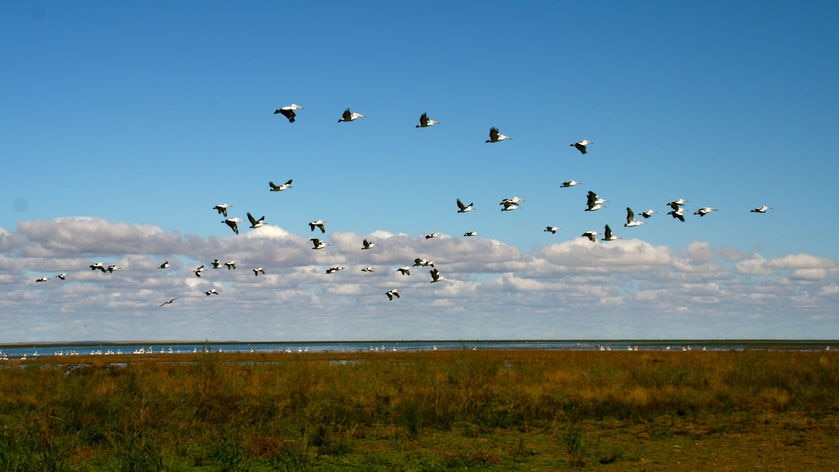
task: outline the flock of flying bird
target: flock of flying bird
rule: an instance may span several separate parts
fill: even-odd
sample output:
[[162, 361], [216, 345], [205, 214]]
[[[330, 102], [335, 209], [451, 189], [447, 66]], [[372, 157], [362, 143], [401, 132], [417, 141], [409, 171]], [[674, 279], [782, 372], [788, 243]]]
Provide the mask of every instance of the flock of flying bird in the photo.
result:
[[[404, 276], [410, 276], [412, 267], [430, 267], [431, 284], [443, 280], [439, 270], [435, 267], [433, 261], [423, 258], [416, 258], [412, 266], [397, 267], [396, 272]], [[233, 206], [224, 202], [211, 207], [226, 219], [220, 221], [227, 225], [234, 234], [239, 234], [239, 223], [243, 221], [240, 217], [229, 217], [228, 210]], [[685, 221], [685, 205], [687, 200], [680, 198], [666, 203], [670, 210], [667, 214], [681, 222]], [[592, 191], [587, 191], [585, 211], [593, 212], [604, 208], [608, 200], [602, 198]], [[291, 123], [295, 123], [297, 115], [295, 111], [305, 109], [296, 103], [275, 109], [274, 114], [281, 114]], [[517, 211], [524, 199], [515, 196], [503, 199], [500, 203], [501, 211]], [[491, 126], [486, 143], [496, 143], [512, 139], [501, 133], [498, 128]], [[645, 221], [636, 219], [633, 209], [627, 206], [625, 227], [629, 228], [643, 225]], [[89, 265], [90, 269], [110, 274], [119, 269], [116, 264], [104, 265], [101, 261]], [[280, 192], [292, 189], [293, 178], [277, 185], [272, 181], [268, 181], [269, 191]], [[364, 114], [353, 112], [347, 107], [337, 122], [351, 122], [366, 116]], [[246, 215], [250, 229], [257, 229], [265, 225], [265, 217], [256, 218], [248, 211]], [[569, 144], [584, 155], [588, 153], [588, 147], [595, 142], [585, 139]], [[426, 128], [440, 123], [432, 119], [424, 112], [420, 117], [416, 128]], [[236, 261], [222, 262], [215, 258], [211, 264], [213, 269], [218, 269], [222, 266], [229, 270], [236, 270]], [[473, 211], [475, 207], [473, 203], [466, 204], [459, 198], [456, 199], [457, 213], [465, 213]], [[313, 220], [308, 223], [311, 231], [320, 230], [321, 234], [326, 233], [326, 223], [322, 220]], [[620, 239], [607, 224], [600, 240], [609, 241]], [[316, 237], [310, 238], [313, 250], [325, 249], [330, 244]], [[712, 207], [701, 207], [692, 214], [702, 217], [719, 210]], [[598, 231], [590, 230], [579, 235], [593, 242], [597, 242]], [[390, 301], [400, 297], [400, 291], [395, 288], [384, 292]], [[772, 208], [765, 205], [749, 210], [753, 213], [766, 213]], [[640, 213], [644, 220], [651, 218], [657, 211], [652, 208]], [[369, 250], [375, 246], [374, 242], [364, 239], [360, 250]], [[561, 188], [575, 187], [581, 183], [570, 179], [562, 183]], [[203, 264], [191, 271], [197, 277], [201, 277], [206, 270]], [[346, 268], [342, 266], [334, 266], [326, 269], [326, 275], [333, 274]], [[264, 267], [256, 267], [252, 269], [255, 277], [266, 273]], [[547, 225], [543, 231], [554, 234], [561, 228]], [[219, 295], [218, 289], [212, 288], [203, 292], [206, 296]], [[159, 305], [162, 307], [173, 303], [182, 297], [172, 297]], [[170, 267], [169, 261], [165, 261], [157, 267], [165, 270]], [[425, 235], [426, 240], [438, 237], [440, 233], [430, 233]], [[463, 236], [470, 237], [478, 235], [477, 231], [467, 231]], [[34, 282], [41, 283], [49, 281], [48, 277], [38, 277]], [[62, 273], [54, 276], [65, 281], [68, 274]], [[361, 272], [374, 272], [370, 266], [361, 268]]]

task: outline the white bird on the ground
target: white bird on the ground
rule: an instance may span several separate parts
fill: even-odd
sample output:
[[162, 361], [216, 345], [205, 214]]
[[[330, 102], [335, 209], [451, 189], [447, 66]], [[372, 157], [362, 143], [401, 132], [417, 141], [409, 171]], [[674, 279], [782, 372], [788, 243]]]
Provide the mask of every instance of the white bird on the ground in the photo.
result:
[[574, 147], [583, 154], [587, 154], [587, 146], [593, 144], [593, 142], [585, 139], [569, 145], [572, 147]]
[[429, 271], [432, 278], [431, 283], [433, 283], [437, 282], [441, 280], [441, 276], [438, 270], [438, 269], [435, 268]]
[[373, 267], [367, 266], [360, 269], [362, 270], [360, 271], [365, 272], [374, 272], [375, 270]]
[[641, 215], [646, 219], [650, 218], [653, 214], [657, 213], [657, 210], [651, 209], [649, 209], [642, 212], [641, 211]]
[[620, 237], [616, 235], [614, 235], [608, 223], [605, 227], [604, 232], [604, 236], [601, 240], [607, 241], [611, 241], [615, 240], [620, 239]]
[[253, 268], [252, 271], [253, 271], [255, 276], [258, 276], [261, 272], [263, 275], [267, 273], [266, 272], [264, 268], [264, 267], [259, 266], [261, 267]]
[[222, 204], [214, 205], [213, 209], [217, 210], [218, 214], [222, 214], [223, 216], [227, 217], [227, 212], [228, 208], [232, 207], [232, 205], [225, 203]]
[[397, 289], [393, 289], [391, 290], [390, 290], [385, 293], [388, 297], [389, 300], [393, 300], [394, 297], [399, 298], [400, 298], [399, 290]]
[[314, 228], [319, 228], [323, 234], [324, 232], [325, 234], [325, 221], [323, 220], [315, 220], [308, 223], [312, 232], [316, 229]]
[[344, 266], [336, 266], [326, 269], [326, 274], [332, 274], [345, 268]]
[[95, 263], [89, 265], [89, 266], [91, 270], [100, 270], [104, 273], [106, 270], [106, 268], [102, 262], [97, 262]]
[[247, 217], [250, 223], [250, 228], [255, 229], [264, 226], [265, 222], [264, 223], [265, 217], [263, 216], [258, 219], [254, 218], [252, 214], [248, 211], [247, 216]]
[[228, 270], [234, 269], [235, 271], [236, 267], [236, 262], [234, 261], [228, 261], [224, 263], [224, 264]]
[[587, 196], [587, 207], [584, 211], [596, 211], [603, 208], [603, 204], [608, 201], [607, 200], [600, 198], [597, 194], [592, 191], [588, 191]]
[[435, 125], [439, 123], [438, 121], [434, 120], [428, 118], [427, 113], [422, 113], [421, 117], [420, 115], [419, 124], [415, 127], [419, 128], [423, 128]]
[[554, 226], [546, 226], [544, 230], [545, 232], [549, 232], [553, 234], [557, 234], [555, 233], [561, 228]]
[[692, 214], [701, 216], [702, 217], [709, 213], [713, 212], [718, 211], [718, 209], [710, 207], [701, 207]]
[[47, 282], [49, 279], [45, 277], [38, 277], [35, 281], [36, 283]]
[[211, 264], [213, 269], [219, 269], [222, 264], [218, 259], [214, 259]]
[[166, 269], [170, 267], [170, 264], [168, 260], [167, 260], [158, 266], [158, 269]]
[[328, 246], [329, 244], [317, 238], [311, 238], [310, 241], [311, 241], [313, 245], [312, 249], [319, 250], [324, 248]]
[[473, 203], [469, 203], [468, 205], [464, 204], [459, 198], [455, 201], [458, 207], [458, 213], [463, 213], [468, 212], [474, 210], [474, 208]]
[[343, 113], [341, 118], [337, 122], [350, 122], [356, 120], [356, 119], [365, 117], [366, 116], [360, 113], [351, 112], [348, 107]]
[[567, 188], [575, 186], [580, 184], [582, 182], [578, 182], [573, 180], [568, 180], [570, 181], [565, 181], [559, 186], [562, 188]]
[[476, 231], [467, 231], [469, 232], [465, 232], [463, 236], [466, 237], [473, 237], [478, 235], [479, 233]]
[[372, 242], [367, 239], [363, 239], [361, 250], [368, 250], [376, 245], [374, 242]]
[[627, 213], [625, 227], [633, 227], [638, 226], [644, 224], [644, 222], [636, 220], [633, 210], [629, 207], [626, 208]]
[[590, 230], [585, 232], [580, 236], [588, 238], [590, 242], [595, 242], [597, 241], [596, 237], [599, 233], [595, 231]]
[[233, 217], [235, 218], [228, 218], [220, 222], [227, 224], [235, 234], [239, 234], [238, 226], [238, 222], [242, 219], [238, 217]]
[[771, 209], [771, 207], [764, 205], [750, 210], [750, 212], [755, 213], [766, 213], [767, 211]]
[[409, 267], [399, 267], [401, 268], [397, 268], [396, 271], [400, 272], [401, 275], [405, 276], [405, 275], [409, 276], [411, 275]]
[[216, 288], [212, 288], [204, 292], [206, 296], [214, 295], [218, 295], [219, 293]]
[[684, 215], [684, 207], [679, 206], [675, 206], [677, 207], [666, 213], [672, 216], [673, 218], [678, 219], [682, 222], [686, 221], [685, 220]]
[[273, 114], [281, 114], [287, 118], [290, 123], [295, 122], [296, 115], [295, 110], [302, 109], [305, 108], [301, 106], [296, 104], [290, 104], [275, 110]]
[[413, 266], [425, 266], [434, 267], [434, 262], [431, 260], [423, 258], [415, 258]]
[[512, 139], [508, 136], [504, 135], [499, 132], [498, 128], [494, 127], [491, 127], [489, 133], [489, 138], [484, 142], [489, 143], [494, 143], [499, 142], [505, 140]]
[[268, 181], [269, 187], [269, 191], [276, 192], [278, 192], [286, 190], [292, 188], [292, 183], [293, 179], [290, 179], [285, 182], [279, 185], [274, 184], [272, 181]]
[[193, 270], [193, 272], [196, 277], [201, 277], [201, 275], [205, 270], [205, 269], [204, 265], [202, 265]]
[[160, 304], [160, 307], [163, 307], [164, 305], [171, 304], [176, 300], [182, 297], [173, 297], [175, 298], [170, 298], [170, 299]]

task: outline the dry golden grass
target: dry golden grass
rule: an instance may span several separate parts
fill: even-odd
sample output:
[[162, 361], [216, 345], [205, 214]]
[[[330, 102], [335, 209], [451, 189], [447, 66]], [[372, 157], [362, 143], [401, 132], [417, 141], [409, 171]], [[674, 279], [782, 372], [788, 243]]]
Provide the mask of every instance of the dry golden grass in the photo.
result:
[[10, 361], [0, 371], [0, 470], [251, 470], [564, 470], [831, 470], [839, 461], [839, 453], [833, 445], [839, 434], [839, 356], [832, 352], [651, 352], [457, 351], [374, 353], [230, 353], [77, 357], [73, 366], [55, 364], [56, 358], [25, 362], [25, 369]]

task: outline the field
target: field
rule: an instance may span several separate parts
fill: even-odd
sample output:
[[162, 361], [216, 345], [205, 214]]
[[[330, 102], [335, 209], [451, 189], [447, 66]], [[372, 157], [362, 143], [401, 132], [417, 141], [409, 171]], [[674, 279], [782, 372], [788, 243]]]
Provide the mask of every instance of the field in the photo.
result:
[[0, 471], [306, 471], [591, 470], [604, 471], [789, 470], [818, 471], [839, 470], [839, 356], [834, 352], [715, 351], [667, 352], [607, 352], [456, 350], [402, 353], [217, 353], [156, 356], [74, 356], [71, 364], [58, 364], [56, 357], [0, 363]]

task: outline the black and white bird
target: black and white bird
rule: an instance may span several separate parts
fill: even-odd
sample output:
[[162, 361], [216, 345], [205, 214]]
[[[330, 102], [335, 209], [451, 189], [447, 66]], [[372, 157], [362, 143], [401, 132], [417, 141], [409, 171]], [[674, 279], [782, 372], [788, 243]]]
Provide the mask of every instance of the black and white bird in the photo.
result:
[[162, 307], [166, 305], [171, 304], [178, 299], [182, 297], [173, 297], [175, 298], [170, 298], [170, 299], [160, 304], [160, 307]]
[[441, 276], [438, 269], [435, 268], [429, 271], [432, 278], [431, 283], [433, 283], [437, 282], [441, 280]]
[[682, 198], [679, 198], [679, 199], [668, 202], [667, 204], [671, 209], [676, 210], [680, 207], [682, 207], [688, 201]]
[[252, 271], [253, 271], [255, 276], [258, 276], [261, 272], [263, 275], [267, 273], [266, 272], [264, 268], [264, 267], [259, 266], [261, 267], [253, 268]]
[[597, 240], [596, 236], [599, 234], [597, 231], [590, 230], [585, 232], [580, 236], [588, 238], [590, 242], [596, 242]]
[[329, 244], [317, 238], [311, 238], [310, 241], [311, 241], [313, 245], [312, 249], [317, 250], [323, 249], [324, 248], [328, 246]]
[[511, 211], [519, 209], [520, 207], [519, 203], [526, 201], [523, 198], [516, 196], [512, 197], [503, 199], [499, 204], [502, 206], [501, 211]]
[[204, 292], [206, 296], [217, 295], [220, 293], [214, 288], [212, 288]]
[[750, 210], [750, 212], [755, 213], [765, 213], [771, 209], [771, 207], [764, 205]]
[[718, 209], [710, 207], [702, 207], [697, 210], [692, 214], [701, 216], [702, 217], [712, 212], [718, 211]]
[[651, 209], [649, 209], [642, 212], [641, 211], [641, 215], [646, 219], [650, 218], [653, 214], [657, 213], [657, 210]]
[[362, 245], [361, 249], [364, 250], [368, 250], [375, 246], [376, 245], [375, 243], [368, 240], [369, 239], [364, 239], [362, 243]]
[[684, 215], [684, 207], [683, 207], [676, 205], [672, 210], [667, 213], [667, 214], [671, 215], [674, 219], [678, 219], [682, 222], [686, 221], [685, 220]]
[[553, 234], [557, 234], [555, 233], [561, 228], [554, 226], [546, 226], [544, 230], [545, 232], [549, 232]]
[[584, 211], [596, 211], [602, 209], [604, 204], [607, 200], [600, 198], [597, 194], [592, 191], [588, 191], [587, 196], [587, 207]]
[[120, 267], [114, 264], [110, 264], [105, 270], [106, 271], [109, 273], [113, 273], [114, 271], [122, 269]]
[[225, 267], [229, 270], [235, 270], [236, 268], [236, 262], [234, 261], [228, 261], [224, 263]]
[[166, 269], [170, 267], [170, 264], [168, 260], [167, 260], [158, 266], [158, 269]]
[[504, 135], [499, 132], [498, 128], [494, 127], [491, 127], [489, 133], [489, 139], [486, 140], [485, 143], [494, 143], [510, 139], [512, 139], [508, 136]]
[[387, 295], [388, 299], [392, 301], [394, 297], [399, 298], [400, 298], [399, 290], [397, 289], [393, 289], [388, 291], [385, 293]]
[[315, 220], [308, 223], [310, 227], [310, 231], [314, 231], [316, 229], [314, 228], [319, 228], [322, 233], [325, 233], [325, 221], [323, 220]]
[[401, 267], [396, 269], [401, 275], [406, 276], [406, 275], [409, 276], [411, 275], [411, 269], [408, 267]]
[[427, 113], [422, 113], [421, 117], [420, 115], [419, 124], [415, 126], [418, 128], [423, 128], [435, 125], [439, 123], [438, 121], [434, 120], [428, 118]]
[[439, 238], [441, 235], [442, 237], [441, 233], [432, 232], [432, 233], [425, 234], [425, 239], [428, 239]]
[[623, 225], [626, 227], [633, 227], [641, 225], [646, 222], [636, 220], [635, 215], [633, 211], [629, 206], [626, 209], [627, 214], [626, 217], [626, 223]]
[[107, 270], [106, 269], [105, 265], [101, 262], [98, 262], [94, 263], [89, 265], [89, 266], [92, 271], [97, 269], [102, 271], [103, 273]]
[[473, 203], [469, 203], [468, 205], [464, 204], [459, 198], [455, 201], [458, 207], [458, 213], [463, 213], [468, 212], [474, 210], [474, 206]]
[[66, 273], [59, 273], [61, 274], [57, 274], [55, 277], [60, 279], [61, 280], [66, 280]]
[[247, 216], [247, 217], [250, 223], [250, 228], [255, 229], [264, 226], [265, 222], [265, 216], [263, 216], [258, 219], [257, 219], [249, 212], [248, 211]]
[[232, 207], [232, 205], [225, 203], [221, 204], [218, 204], [213, 207], [213, 209], [217, 210], [218, 214], [220, 214], [226, 217], [228, 213], [227, 212], [228, 208]]
[[302, 109], [305, 108], [301, 106], [296, 104], [290, 104], [275, 110], [273, 114], [281, 114], [287, 118], [289, 122], [294, 123], [296, 118], [295, 110]]
[[466, 237], [471, 237], [478, 236], [479, 233], [476, 231], [467, 231], [469, 232], [465, 232], [463, 236]]
[[293, 179], [290, 179], [285, 182], [279, 185], [274, 184], [272, 181], [268, 181], [269, 187], [269, 191], [276, 192], [278, 192], [286, 190], [292, 188], [292, 183]]
[[351, 112], [348, 107], [343, 113], [341, 118], [337, 122], [350, 122], [356, 120], [356, 119], [365, 117], [366, 116], [360, 113]]
[[434, 267], [434, 262], [431, 260], [423, 258], [415, 258], [413, 266], [421, 266]]
[[582, 182], [578, 182], [574, 180], [568, 180], [570, 181], [565, 181], [559, 186], [562, 188], [567, 188], [575, 186], [580, 184]]
[[587, 146], [593, 144], [593, 142], [585, 139], [580, 141], [570, 144], [571, 147], [574, 147], [583, 154], [587, 154]]
[[239, 234], [238, 226], [238, 222], [240, 222], [242, 218], [236, 217], [232, 218], [228, 218], [220, 222], [227, 224], [235, 234]]
[[327, 268], [325, 272], [328, 276], [328, 274], [332, 274], [339, 271], [344, 269], [346, 267], [342, 266], [335, 266], [333, 267]]
[[612, 230], [608, 224], [605, 227], [604, 232], [604, 236], [601, 240], [608, 241], [613, 241], [621, 238], [618, 236], [613, 234]]
[[47, 282], [49, 279], [45, 277], [39, 277], [34, 281], [37, 283]]
[[205, 269], [204, 265], [202, 265], [193, 270], [193, 272], [196, 277], [201, 277], [201, 275], [205, 270]]
[[218, 269], [220, 268], [222, 264], [218, 259], [214, 259], [211, 263], [213, 269]]
[[376, 270], [372, 267], [368, 266], [361, 268], [361, 272], [373, 272]]

